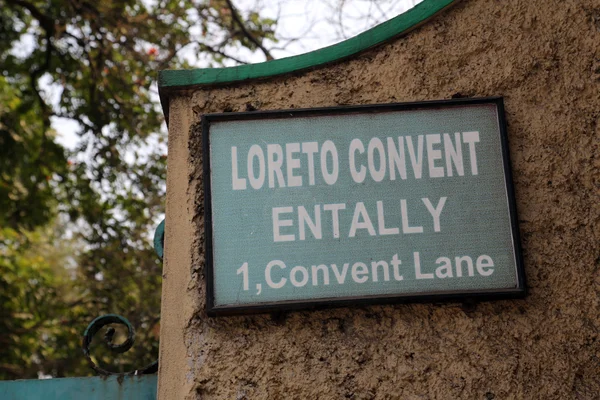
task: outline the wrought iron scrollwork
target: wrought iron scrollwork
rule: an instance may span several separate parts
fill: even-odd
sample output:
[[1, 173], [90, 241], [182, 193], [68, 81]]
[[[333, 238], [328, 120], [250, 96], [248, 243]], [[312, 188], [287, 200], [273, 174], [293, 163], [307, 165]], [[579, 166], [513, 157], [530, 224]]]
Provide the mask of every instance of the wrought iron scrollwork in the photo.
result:
[[[115, 329], [111, 327], [107, 328], [104, 337], [104, 342], [111, 351], [119, 354], [128, 351], [133, 345], [135, 341], [135, 331], [133, 327], [127, 319], [119, 315], [113, 314], [108, 314], [96, 318], [87, 327], [83, 335], [82, 348], [84, 355], [94, 370], [101, 375], [139, 375], [156, 373], [158, 370], [158, 360], [140, 369], [123, 373], [117, 373], [106, 370], [97, 365], [91, 358], [90, 350], [90, 346], [94, 336], [103, 328], [108, 325], [117, 324], [125, 326], [127, 330], [127, 337], [124, 342], [117, 344], [112, 341], [115, 334]], [[158, 256], [163, 259], [164, 231], [165, 220], [163, 220], [156, 229], [154, 239], [154, 246]]]
[[106, 370], [95, 364], [91, 357], [89, 347], [94, 336], [104, 327], [111, 324], [117, 324], [124, 325], [127, 330], [127, 338], [123, 343], [117, 344], [113, 343], [113, 337], [115, 333], [115, 329], [111, 327], [108, 328], [104, 336], [104, 340], [109, 349], [116, 353], [123, 353], [129, 350], [133, 345], [135, 341], [135, 331], [133, 327], [127, 319], [121, 316], [114, 314], [108, 314], [96, 318], [90, 323], [84, 333], [82, 348], [85, 356], [94, 370], [101, 375], [136, 375], [157, 373], [158, 367], [158, 360], [140, 369], [123, 373], [116, 373]]

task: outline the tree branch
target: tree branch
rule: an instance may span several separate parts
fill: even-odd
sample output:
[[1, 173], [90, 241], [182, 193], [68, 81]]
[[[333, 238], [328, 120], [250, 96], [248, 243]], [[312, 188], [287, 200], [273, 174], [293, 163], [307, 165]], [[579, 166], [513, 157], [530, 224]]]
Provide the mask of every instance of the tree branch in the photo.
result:
[[242, 60], [227, 54], [222, 51], [207, 44], [197, 42], [200, 47], [200, 48], [212, 53], [217, 54], [236, 62], [240, 64], [248, 64], [248, 62]]
[[27, 10], [31, 15], [34, 18], [39, 22], [43, 29], [50, 33], [52, 35], [54, 32], [54, 23], [53, 19], [43, 13], [36, 7], [32, 4], [26, 1], [22, 0], [7, 0], [9, 5], [19, 6]]
[[[43, 117], [44, 132], [50, 127], [50, 117], [51, 113], [50, 108], [41, 95], [38, 85], [38, 79], [48, 70], [50, 66], [53, 47], [51, 41], [52, 34], [49, 30], [45, 30], [46, 34], [45, 37], [46, 43], [46, 47], [44, 55], [44, 63], [40, 65], [30, 72], [30, 87], [35, 97], [39, 104]], [[44, 134], [43, 138], [45, 138]]]
[[244, 23], [241, 19], [236, 9], [231, 0], [225, 0], [231, 12], [233, 19], [240, 28], [245, 36], [262, 51], [268, 60], [272, 60], [275, 58], [271, 54], [268, 49], [265, 48], [262, 44], [247, 28]]

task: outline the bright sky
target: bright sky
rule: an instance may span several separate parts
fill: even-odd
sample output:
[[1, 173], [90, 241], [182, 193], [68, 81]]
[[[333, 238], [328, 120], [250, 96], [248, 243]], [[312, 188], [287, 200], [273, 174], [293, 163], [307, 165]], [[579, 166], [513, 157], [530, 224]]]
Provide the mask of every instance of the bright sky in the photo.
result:
[[273, 50], [274, 56], [280, 58], [304, 53], [342, 41], [358, 34], [402, 13], [423, 0], [238, 0], [237, 2], [243, 9], [250, 8], [254, 5], [262, 6], [264, 10], [263, 16], [275, 18], [279, 21], [276, 31], [276, 36], [282, 38], [301, 38], [301, 40], [292, 43], [284, 50]]
[[[276, 37], [281, 38], [280, 43], [268, 46], [276, 59], [304, 53], [333, 44], [356, 35], [406, 11], [423, 0], [234, 0], [234, 4], [241, 10], [242, 14], [250, 10], [261, 10], [261, 16], [277, 19]], [[51, 124], [58, 133], [57, 141], [65, 147], [74, 150], [79, 140], [77, 134], [78, 124], [72, 120], [54, 117]], [[237, 50], [236, 57], [254, 62], [266, 61], [261, 53], [252, 53], [246, 49]], [[53, 87], [48, 80], [42, 79], [41, 86], [50, 98], [55, 98], [57, 103], [60, 93], [60, 85]], [[182, 55], [199, 68], [206, 67], [207, 60], [190, 50]], [[148, 148], [154, 148], [158, 143], [149, 143]]]

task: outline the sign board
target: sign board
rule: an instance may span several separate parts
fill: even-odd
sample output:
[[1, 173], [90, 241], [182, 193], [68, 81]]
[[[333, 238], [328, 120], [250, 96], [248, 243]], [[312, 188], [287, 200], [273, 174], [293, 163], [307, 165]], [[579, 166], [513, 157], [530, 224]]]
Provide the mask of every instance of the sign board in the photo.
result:
[[211, 114], [203, 116], [206, 244], [207, 248], [207, 310], [210, 315], [228, 314], [329, 305], [347, 305], [402, 301], [455, 299], [478, 297], [519, 297], [526, 294], [502, 101], [501, 97], [413, 103], [242, 113]]

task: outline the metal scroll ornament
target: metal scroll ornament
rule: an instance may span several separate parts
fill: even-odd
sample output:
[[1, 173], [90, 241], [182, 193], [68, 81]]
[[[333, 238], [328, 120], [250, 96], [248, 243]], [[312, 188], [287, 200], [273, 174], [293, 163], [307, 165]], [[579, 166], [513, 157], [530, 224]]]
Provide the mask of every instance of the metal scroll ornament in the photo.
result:
[[[108, 325], [117, 324], [125, 326], [127, 330], [127, 337], [124, 342], [117, 344], [112, 341], [116, 330], [112, 327], [107, 327], [104, 337], [104, 341], [109, 349], [116, 353], [125, 353], [132, 347], [135, 341], [135, 331], [133, 327], [127, 319], [119, 315], [113, 314], [108, 314], [95, 318], [88, 326], [83, 334], [82, 350], [91, 367], [100, 375], [139, 375], [156, 373], [158, 370], [158, 360], [142, 368], [123, 373], [117, 373], [106, 370], [97, 365], [92, 359], [90, 353], [90, 346], [94, 336], [103, 328]], [[164, 233], [164, 219], [159, 225], [155, 232], [154, 241], [155, 250], [161, 259], [163, 255]]]
[[82, 346], [84, 354], [91, 366], [96, 372], [102, 375], [134, 375], [149, 374], [157, 372], [158, 368], [158, 361], [155, 361], [141, 369], [122, 373], [117, 373], [106, 370], [95, 364], [90, 355], [89, 347], [94, 336], [104, 327], [111, 324], [117, 324], [124, 325], [127, 330], [127, 338], [123, 343], [117, 344], [113, 343], [113, 337], [115, 332], [115, 328], [109, 327], [104, 336], [104, 341], [111, 351], [118, 353], [123, 353], [127, 351], [133, 346], [135, 339], [135, 330], [126, 318], [115, 314], [108, 314], [98, 317], [92, 321], [85, 331]]

